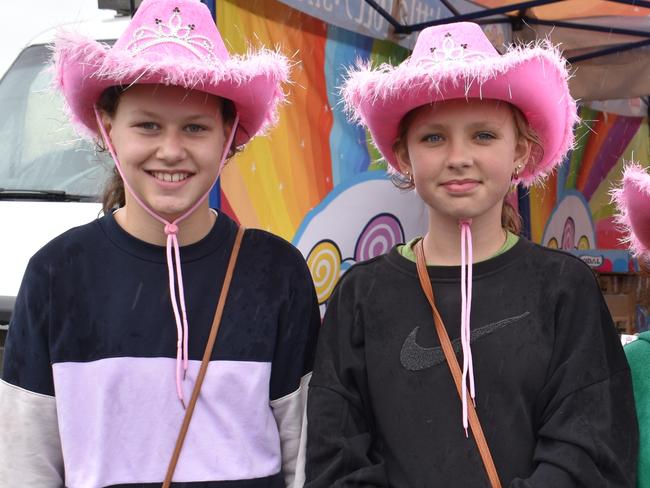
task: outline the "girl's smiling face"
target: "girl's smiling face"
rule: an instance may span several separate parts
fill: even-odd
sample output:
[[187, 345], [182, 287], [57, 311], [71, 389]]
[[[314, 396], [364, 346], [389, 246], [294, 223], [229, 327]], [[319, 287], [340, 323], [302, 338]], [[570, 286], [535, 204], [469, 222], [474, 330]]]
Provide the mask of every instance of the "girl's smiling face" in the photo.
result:
[[[103, 123], [111, 140], [125, 176], [132, 188], [155, 213], [171, 221], [190, 209], [192, 205], [208, 191], [218, 175], [219, 165], [230, 128], [222, 119], [222, 101], [216, 96], [175, 86], [136, 84], [122, 93], [114, 114], [102, 114]], [[126, 193], [126, 205], [135, 203], [127, 188]]]
[[412, 174], [417, 192], [429, 207], [432, 219], [456, 219], [463, 218], [500, 220], [503, 200], [509, 189], [513, 172], [517, 166], [524, 167], [530, 153], [530, 143], [518, 133], [511, 107], [506, 103], [493, 100], [462, 99], [440, 102], [418, 108], [408, 116], [408, 126], [402, 141], [396, 145], [396, 153], [402, 172]]

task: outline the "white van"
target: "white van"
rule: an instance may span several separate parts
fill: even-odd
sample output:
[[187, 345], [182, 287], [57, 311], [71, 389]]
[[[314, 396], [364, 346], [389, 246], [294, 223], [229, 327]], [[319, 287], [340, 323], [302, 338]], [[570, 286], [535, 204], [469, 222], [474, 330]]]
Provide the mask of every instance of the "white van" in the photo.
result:
[[[38, 36], [23, 49], [0, 79], [0, 355], [0, 364], [5, 335], [25, 268], [30, 257], [48, 241], [72, 227], [86, 223], [96, 218], [101, 210], [101, 191], [114, 166], [107, 155], [96, 152], [92, 144], [79, 138], [66, 120], [62, 98], [50, 88], [52, 74], [48, 67], [52, 55], [48, 46], [60, 26]], [[101, 11], [100, 19], [73, 24], [69, 27], [94, 39], [112, 42], [125, 30], [131, 16], [119, 16], [114, 12]]]

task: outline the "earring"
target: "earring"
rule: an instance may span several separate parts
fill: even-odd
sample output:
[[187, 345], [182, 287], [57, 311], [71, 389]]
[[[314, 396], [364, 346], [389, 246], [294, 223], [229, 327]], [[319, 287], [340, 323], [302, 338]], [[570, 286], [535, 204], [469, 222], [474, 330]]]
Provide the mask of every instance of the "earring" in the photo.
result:
[[524, 167], [520, 164], [516, 166], [513, 173], [511, 177], [511, 180], [514, 182], [519, 182], [520, 172], [523, 168]]
[[411, 186], [414, 182], [414, 180], [412, 175], [409, 171], [405, 171], [405, 175], [406, 175], [408, 179], [408, 182]]

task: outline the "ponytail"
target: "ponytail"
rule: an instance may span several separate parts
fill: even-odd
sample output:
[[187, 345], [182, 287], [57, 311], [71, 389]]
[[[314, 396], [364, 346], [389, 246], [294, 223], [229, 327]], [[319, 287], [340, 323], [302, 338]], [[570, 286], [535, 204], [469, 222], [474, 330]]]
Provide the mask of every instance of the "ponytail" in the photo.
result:
[[118, 208], [125, 206], [125, 190], [123, 181], [116, 167], [114, 167], [110, 178], [105, 185], [102, 198], [102, 209], [104, 214], [107, 214]]
[[512, 233], [516, 235], [520, 234], [522, 226], [522, 219], [518, 211], [508, 202], [504, 198], [502, 209], [501, 220], [501, 224], [503, 228]]

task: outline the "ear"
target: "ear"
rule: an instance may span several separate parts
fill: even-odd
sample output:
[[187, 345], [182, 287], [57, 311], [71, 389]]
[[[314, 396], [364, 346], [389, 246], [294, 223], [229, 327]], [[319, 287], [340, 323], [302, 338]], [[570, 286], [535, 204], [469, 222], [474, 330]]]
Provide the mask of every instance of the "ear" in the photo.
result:
[[514, 167], [520, 166], [525, 169], [529, 160], [532, 149], [532, 142], [528, 139], [522, 136], [518, 138], [517, 144], [515, 150]]
[[102, 110], [101, 112], [100, 110], [100, 118], [106, 132], [109, 135], [109, 137], [112, 129], [112, 118], [109, 114]]
[[409, 156], [408, 152], [408, 148], [405, 139], [397, 139], [394, 143], [392, 147], [393, 151], [395, 155], [400, 168], [400, 172], [404, 174], [412, 173], [412, 167]]
[[230, 137], [231, 133], [232, 129], [233, 131], [234, 120], [230, 120], [228, 121], [224, 121], [223, 124], [224, 140], [224, 144], [227, 142]]

